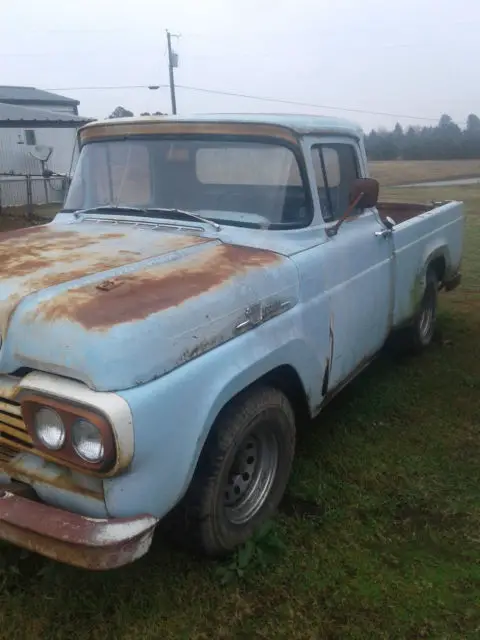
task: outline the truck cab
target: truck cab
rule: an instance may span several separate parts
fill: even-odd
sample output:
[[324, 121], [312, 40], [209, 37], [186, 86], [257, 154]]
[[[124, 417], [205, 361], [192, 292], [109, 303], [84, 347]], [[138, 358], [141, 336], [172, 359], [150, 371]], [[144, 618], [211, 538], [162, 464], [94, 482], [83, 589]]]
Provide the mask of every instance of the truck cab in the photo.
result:
[[212, 557], [227, 554], [246, 541], [263, 522], [273, 516], [284, 494], [294, 457], [296, 425], [318, 415], [327, 402], [377, 355], [393, 331], [403, 331], [411, 349], [427, 349], [434, 333], [438, 290], [455, 288], [460, 281], [464, 217], [461, 202], [420, 205], [378, 203], [378, 184], [369, 179], [362, 130], [349, 122], [325, 117], [263, 116], [141, 117], [90, 123], [79, 131], [80, 156], [64, 206], [51, 223], [0, 235], [0, 538], [57, 560], [93, 570], [120, 567], [147, 553], [157, 523], [166, 518], [184, 541]]

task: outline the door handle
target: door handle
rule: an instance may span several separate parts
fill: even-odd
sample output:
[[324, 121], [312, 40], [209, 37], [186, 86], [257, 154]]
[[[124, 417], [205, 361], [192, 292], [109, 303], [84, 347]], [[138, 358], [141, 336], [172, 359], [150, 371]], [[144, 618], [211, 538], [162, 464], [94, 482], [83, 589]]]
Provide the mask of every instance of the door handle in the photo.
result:
[[383, 229], [379, 231], [375, 231], [375, 236], [380, 237], [384, 237], [384, 238], [389, 236], [392, 235], [392, 229]]

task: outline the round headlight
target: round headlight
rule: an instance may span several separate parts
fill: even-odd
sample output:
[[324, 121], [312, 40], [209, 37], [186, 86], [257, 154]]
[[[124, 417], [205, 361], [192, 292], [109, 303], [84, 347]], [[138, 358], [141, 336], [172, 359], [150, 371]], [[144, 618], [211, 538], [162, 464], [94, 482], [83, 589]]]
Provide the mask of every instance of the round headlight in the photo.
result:
[[83, 419], [79, 419], [74, 424], [72, 428], [72, 441], [73, 447], [77, 455], [85, 461], [92, 463], [98, 463], [103, 459], [105, 451], [104, 444], [101, 432], [95, 425], [88, 421]]
[[41, 408], [36, 412], [34, 420], [35, 432], [37, 437], [43, 446], [51, 450], [60, 450], [64, 444], [66, 436], [66, 432], [65, 427], [61, 418], [57, 412], [49, 408]]

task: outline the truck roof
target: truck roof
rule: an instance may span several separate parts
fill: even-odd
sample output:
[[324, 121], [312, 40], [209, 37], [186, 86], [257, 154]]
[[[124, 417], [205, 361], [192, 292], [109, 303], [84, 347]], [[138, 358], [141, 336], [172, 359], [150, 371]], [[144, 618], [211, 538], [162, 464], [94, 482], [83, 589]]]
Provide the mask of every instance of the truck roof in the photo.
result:
[[100, 127], [121, 127], [124, 134], [126, 129], [131, 127], [133, 135], [138, 125], [150, 125], [151, 133], [157, 123], [160, 134], [162, 125], [196, 125], [212, 125], [216, 124], [233, 125], [256, 125], [286, 129], [298, 135], [313, 134], [336, 134], [352, 136], [359, 139], [363, 133], [361, 128], [353, 122], [335, 117], [297, 114], [261, 114], [206, 114], [187, 116], [146, 116], [110, 119], [97, 121], [85, 125], [81, 131], [91, 130]]

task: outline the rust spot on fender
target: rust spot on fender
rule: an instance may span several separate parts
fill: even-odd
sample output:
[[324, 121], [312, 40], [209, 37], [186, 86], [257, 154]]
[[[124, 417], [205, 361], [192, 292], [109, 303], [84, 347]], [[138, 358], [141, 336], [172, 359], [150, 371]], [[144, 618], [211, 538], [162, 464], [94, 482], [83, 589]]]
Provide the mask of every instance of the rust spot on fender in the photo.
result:
[[[181, 260], [146, 268], [136, 273], [121, 276], [121, 286], [114, 287], [110, 284], [107, 291], [99, 291], [97, 285], [81, 287], [68, 292], [39, 306], [36, 316], [45, 321], [52, 322], [65, 319], [79, 323], [87, 329], [98, 330], [106, 330], [115, 325], [143, 319], [157, 312], [180, 305], [186, 301], [223, 285], [235, 276], [251, 270], [274, 264], [282, 260], [281, 256], [269, 251], [221, 244], [208, 247], [199, 255], [189, 256]], [[112, 278], [110, 282], [115, 282], [117, 278]]]

